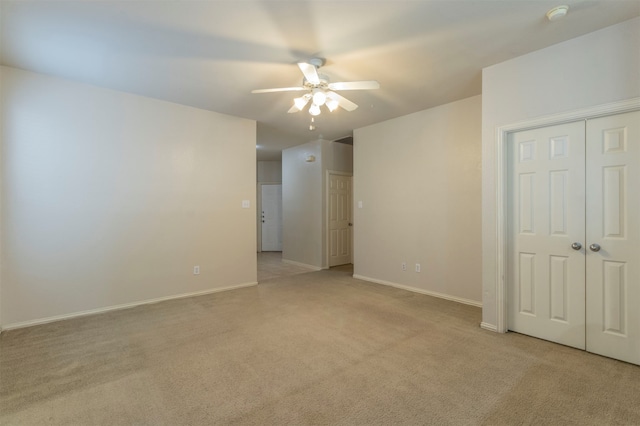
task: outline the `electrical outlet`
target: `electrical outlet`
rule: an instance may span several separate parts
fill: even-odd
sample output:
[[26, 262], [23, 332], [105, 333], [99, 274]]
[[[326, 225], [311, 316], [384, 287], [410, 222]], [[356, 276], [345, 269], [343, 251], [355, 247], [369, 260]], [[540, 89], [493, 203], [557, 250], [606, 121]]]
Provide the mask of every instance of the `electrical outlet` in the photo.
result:
[[420, 271], [421, 273], [421, 265], [418, 263], [416, 263], [415, 266], [415, 272], [419, 273]]
[[406, 271], [407, 270], [407, 266], [406, 262], [402, 262], [401, 267], [402, 271]]
[[200, 267], [198, 266], [194, 266], [193, 269], [193, 274], [195, 275], [199, 275], [200, 273]]

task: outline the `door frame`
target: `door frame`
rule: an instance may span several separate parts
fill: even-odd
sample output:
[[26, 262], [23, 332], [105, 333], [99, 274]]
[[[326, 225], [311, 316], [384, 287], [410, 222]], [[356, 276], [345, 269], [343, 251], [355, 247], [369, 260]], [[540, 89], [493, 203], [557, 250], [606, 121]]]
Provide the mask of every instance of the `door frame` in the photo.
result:
[[[352, 202], [351, 211], [351, 220], [353, 223], [353, 173], [330, 170], [326, 170], [324, 188], [325, 186], [325, 193], [324, 230], [324, 240], [325, 244], [324, 257], [324, 269], [329, 269], [330, 243], [329, 221], [330, 211], [330, 196], [329, 192], [330, 184], [330, 174], [350, 177], [352, 178], [351, 191], [351, 204]], [[352, 264], [353, 262], [353, 249], [354, 245], [353, 236], [354, 236], [353, 227], [351, 227], [351, 251], [350, 255]]]
[[494, 187], [496, 198], [495, 208], [496, 216], [496, 231], [493, 237], [496, 261], [494, 274], [496, 317], [496, 325], [482, 323], [480, 327], [493, 331], [504, 333], [508, 331], [507, 320], [508, 316], [507, 273], [507, 262], [508, 256], [507, 245], [508, 209], [507, 188], [508, 166], [507, 143], [509, 134], [520, 131], [542, 127], [567, 123], [640, 110], [640, 97], [632, 99], [584, 108], [573, 111], [550, 115], [497, 127], [495, 131], [496, 145], [494, 163], [494, 170], [495, 182]]
[[257, 192], [256, 196], [257, 200], [256, 204], [257, 206], [256, 212], [257, 234], [257, 251], [258, 253], [262, 252], [262, 222], [261, 218], [262, 206], [262, 185], [282, 185], [282, 182], [259, 182], [257, 185]]

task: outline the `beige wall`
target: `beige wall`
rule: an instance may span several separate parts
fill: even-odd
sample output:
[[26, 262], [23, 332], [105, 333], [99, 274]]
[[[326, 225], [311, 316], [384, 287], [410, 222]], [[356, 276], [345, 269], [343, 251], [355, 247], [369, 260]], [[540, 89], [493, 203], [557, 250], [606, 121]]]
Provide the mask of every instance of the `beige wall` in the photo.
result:
[[348, 173], [353, 173], [353, 146], [346, 144], [329, 141], [323, 141], [322, 150], [322, 165], [324, 170]]
[[278, 183], [282, 181], [282, 161], [257, 161], [257, 182], [272, 183]]
[[5, 68], [6, 67], [0, 66], [0, 333], [2, 330], [2, 311], [3, 301], [2, 294], [3, 272], [2, 274], [4, 260], [3, 239], [3, 233], [2, 226], [4, 215], [4, 202], [2, 194], [2, 189], [4, 185], [3, 181], [4, 179], [4, 173], [2, 172], [4, 163], [3, 159], [4, 143], [3, 143], [5, 132], [4, 133], [5, 121], [4, 92], [3, 76]]
[[[282, 157], [283, 183], [283, 259], [319, 269], [328, 267], [326, 252], [326, 175], [328, 170], [351, 173], [353, 169], [353, 146], [325, 140], [318, 140], [283, 150]], [[305, 161], [308, 156], [314, 156], [316, 161], [310, 162]]]
[[[2, 146], [2, 323], [6, 326], [21, 325], [78, 313], [163, 298], [256, 283], [255, 229], [256, 169], [256, 122], [8, 68], [2, 68], [2, 119], [4, 123]], [[193, 265], [200, 265], [201, 275], [193, 276]], [[242, 200], [250, 200], [252, 208], [242, 209]]]
[[637, 43], [640, 38], [640, 18], [636, 18], [487, 68], [483, 70], [482, 140], [483, 152], [483, 173], [482, 177], [483, 199], [483, 327], [494, 328], [497, 320], [496, 287], [498, 281], [496, 249], [496, 193], [495, 152], [497, 127], [514, 124], [523, 121], [640, 96], [640, 50]]
[[321, 248], [322, 268], [329, 268], [328, 249], [328, 207], [329, 200], [328, 198], [329, 172], [340, 172], [346, 174], [353, 174], [353, 146], [346, 144], [323, 140], [322, 145], [322, 230], [323, 238]]
[[[317, 268], [322, 266], [322, 199], [322, 167], [321, 163], [322, 149], [322, 141], [316, 141], [283, 150], [282, 155], [282, 168], [283, 232], [283, 259]], [[304, 161], [310, 155], [315, 157], [317, 161], [311, 162]]]
[[[480, 191], [481, 131], [481, 97], [477, 96], [359, 129], [354, 132], [354, 216], [355, 251], [354, 272], [358, 277], [433, 294], [468, 303], [479, 304], [481, 299], [481, 195]], [[415, 263], [421, 263], [421, 273], [415, 273]], [[403, 272], [400, 267], [403, 261], [407, 263], [407, 271]], [[358, 201], [363, 202], [363, 208], [358, 208]]]

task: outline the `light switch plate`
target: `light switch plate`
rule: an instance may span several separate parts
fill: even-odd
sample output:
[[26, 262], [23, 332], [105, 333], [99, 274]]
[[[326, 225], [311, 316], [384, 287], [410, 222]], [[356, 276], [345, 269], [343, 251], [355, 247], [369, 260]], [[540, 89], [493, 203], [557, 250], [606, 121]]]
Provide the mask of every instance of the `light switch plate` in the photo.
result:
[[250, 200], [243, 200], [242, 203], [242, 208], [250, 208]]

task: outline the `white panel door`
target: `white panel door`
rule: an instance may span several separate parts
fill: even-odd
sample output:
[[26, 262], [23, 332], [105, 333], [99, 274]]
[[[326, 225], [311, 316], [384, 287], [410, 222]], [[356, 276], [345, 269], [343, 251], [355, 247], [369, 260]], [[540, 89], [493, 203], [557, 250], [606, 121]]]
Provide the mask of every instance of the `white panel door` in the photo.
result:
[[587, 350], [600, 354], [640, 365], [640, 112], [635, 112], [590, 120], [587, 123], [587, 210], [587, 245], [596, 244], [601, 248], [594, 246], [586, 249], [587, 267]]
[[328, 262], [330, 267], [340, 265], [351, 263], [352, 219], [352, 177], [343, 175], [333, 174], [329, 174], [328, 203], [328, 230], [329, 234], [328, 239], [329, 251]]
[[508, 320], [509, 329], [515, 331], [578, 348], [585, 349], [585, 264], [584, 247], [572, 246], [574, 242], [584, 244], [585, 236], [585, 132], [584, 121], [562, 125], [518, 132], [511, 135], [508, 144], [508, 257], [508, 295], [509, 299]]
[[282, 185], [278, 184], [263, 184], [261, 191], [261, 204], [262, 212], [261, 216], [262, 220], [261, 233], [261, 251], [282, 251]]

